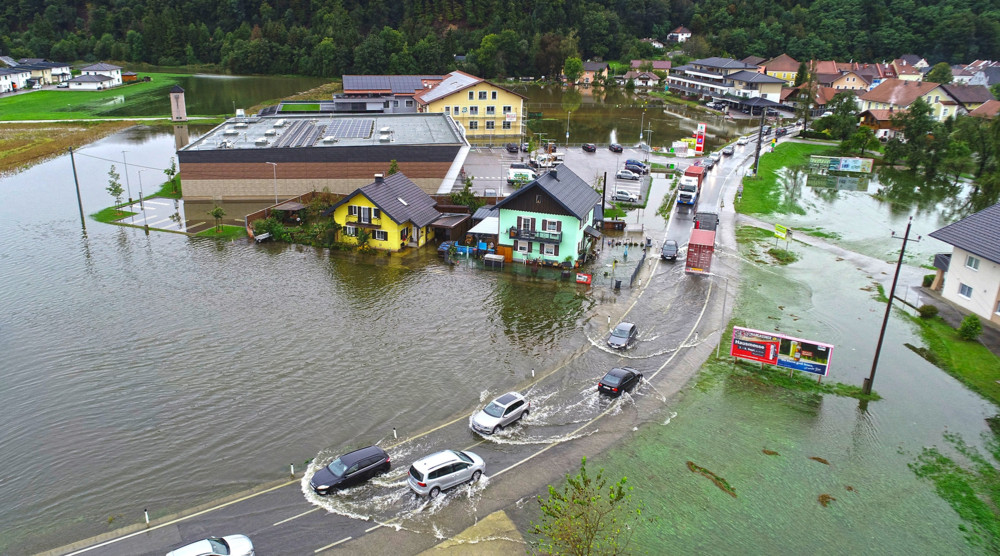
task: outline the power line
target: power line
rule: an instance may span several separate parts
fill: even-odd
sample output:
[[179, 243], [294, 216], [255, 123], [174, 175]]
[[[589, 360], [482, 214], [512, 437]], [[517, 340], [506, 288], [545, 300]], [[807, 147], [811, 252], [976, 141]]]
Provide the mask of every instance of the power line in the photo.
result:
[[[109, 162], [116, 163], [125, 164], [125, 162], [106, 158], [79, 152], [80, 151], [75, 151], [76, 156], [84, 156], [95, 159]], [[152, 170], [158, 170], [163, 171], [167, 168], [161, 168], [145, 166], [133, 163], [130, 166]]]

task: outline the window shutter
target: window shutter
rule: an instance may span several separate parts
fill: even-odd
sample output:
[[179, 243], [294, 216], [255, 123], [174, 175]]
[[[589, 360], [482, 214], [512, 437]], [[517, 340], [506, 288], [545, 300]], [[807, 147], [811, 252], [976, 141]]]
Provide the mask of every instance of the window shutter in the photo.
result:
[[556, 232], [561, 232], [561, 221], [556, 221]]
[[557, 243], [554, 247], [554, 256], [558, 257], [559, 255], [559, 246]]
[[517, 219], [517, 229], [519, 230], [523, 229], [523, 220], [521, 216], [518, 216]]
[[530, 227], [531, 231], [535, 231], [536, 229], [536, 218], [532, 217], [530, 220]]
[[527, 253], [532, 253], [532, 246], [533, 246], [532, 242], [529, 241], [527, 244]]
[[381, 214], [381, 213], [380, 209], [376, 208], [374, 208], [372, 214], [373, 218], [380, 218]]
[[513, 250], [514, 252], [518, 252], [519, 250], [519, 245], [518, 240], [514, 240], [513, 245]]

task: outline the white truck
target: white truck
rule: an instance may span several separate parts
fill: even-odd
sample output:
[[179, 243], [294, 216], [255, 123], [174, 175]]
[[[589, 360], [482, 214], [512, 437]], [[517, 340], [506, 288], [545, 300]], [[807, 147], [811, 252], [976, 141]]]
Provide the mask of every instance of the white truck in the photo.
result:
[[512, 185], [516, 183], [524, 184], [532, 181], [538, 178], [537, 174], [531, 170], [519, 168], [510, 168], [507, 172], [507, 182]]

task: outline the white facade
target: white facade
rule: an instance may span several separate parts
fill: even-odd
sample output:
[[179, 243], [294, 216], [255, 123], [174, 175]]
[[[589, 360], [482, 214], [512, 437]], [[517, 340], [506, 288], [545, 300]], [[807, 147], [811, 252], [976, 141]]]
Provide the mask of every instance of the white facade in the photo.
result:
[[90, 75], [111, 77], [111, 80], [104, 83], [103, 87], [112, 87], [122, 85], [121, 67], [103, 63], [86, 67], [81, 69], [81, 75], [84, 76]]
[[1000, 264], [988, 260], [974, 255], [964, 250], [954, 247], [942, 291], [943, 297], [982, 318], [1000, 324]]
[[31, 76], [31, 71], [22, 71], [11, 68], [12, 69], [0, 69], [0, 93], [4, 93], [24, 89], [27, 81]]

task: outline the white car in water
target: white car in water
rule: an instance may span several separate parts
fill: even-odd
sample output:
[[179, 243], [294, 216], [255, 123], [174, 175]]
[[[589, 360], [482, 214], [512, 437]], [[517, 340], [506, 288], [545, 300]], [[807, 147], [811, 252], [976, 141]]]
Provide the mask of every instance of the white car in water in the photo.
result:
[[171, 551], [165, 556], [254, 556], [255, 552], [252, 543], [248, 537], [238, 534], [221, 537], [210, 537]]
[[530, 408], [530, 403], [519, 392], [509, 392], [493, 400], [483, 409], [473, 415], [470, 421], [470, 428], [477, 433], [484, 435], [494, 434], [524, 417], [528, 415]]

